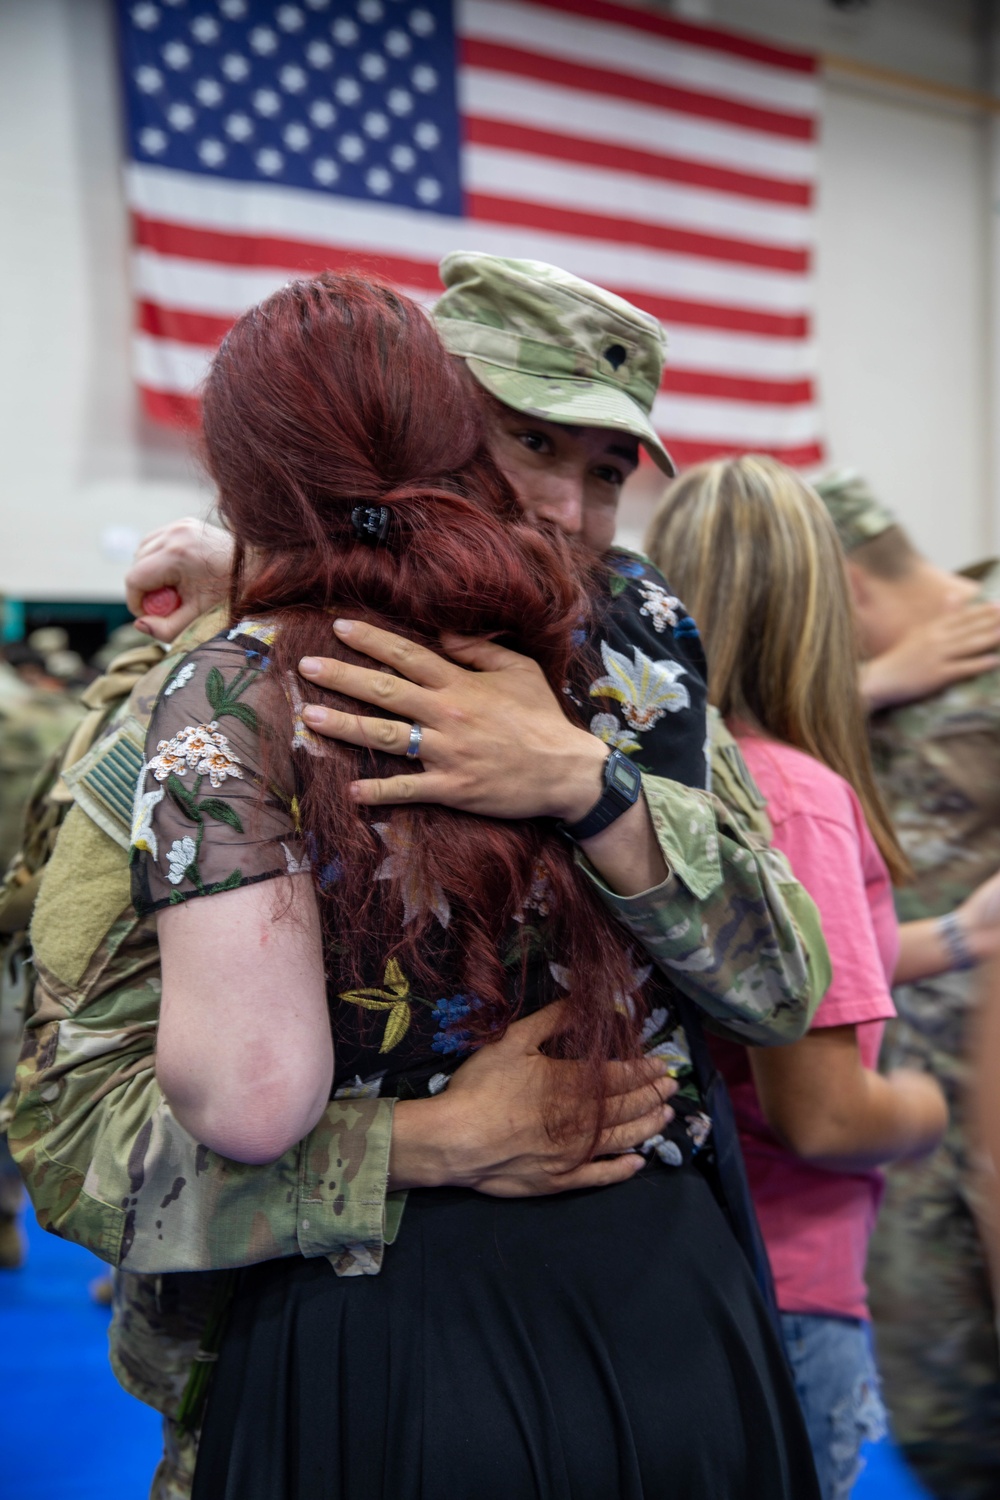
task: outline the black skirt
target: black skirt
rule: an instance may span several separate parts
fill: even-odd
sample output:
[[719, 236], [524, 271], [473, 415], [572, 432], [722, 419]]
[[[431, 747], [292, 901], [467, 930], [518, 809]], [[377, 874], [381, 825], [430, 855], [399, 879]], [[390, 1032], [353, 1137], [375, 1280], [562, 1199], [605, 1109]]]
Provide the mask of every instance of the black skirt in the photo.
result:
[[705, 1180], [696, 1169], [653, 1165], [621, 1186], [546, 1198], [500, 1200], [457, 1189], [411, 1192], [400, 1234], [378, 1277], [337, 1278], [326, 1260], [284, 1259], [243, 1273], [209, 1399], [194, 1486], [194, 1500], [797, 1500], [819, 1497], [809, 1447], [785, 1361], [741, 1252]]

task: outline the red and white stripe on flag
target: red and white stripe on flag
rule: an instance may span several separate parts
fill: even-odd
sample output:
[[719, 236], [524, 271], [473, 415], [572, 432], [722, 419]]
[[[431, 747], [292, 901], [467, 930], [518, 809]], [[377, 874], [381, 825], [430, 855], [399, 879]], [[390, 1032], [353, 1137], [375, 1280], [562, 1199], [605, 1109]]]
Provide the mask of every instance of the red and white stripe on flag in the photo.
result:
[[134, 156], [126, 172], [134, 231], [134, 279], [138, 308], [134, 363], [146, 410], [159, 421], [195, 421], [196, 391], [215, 347], [237, 314], [292, 277], [324, 268], [376, 270], [425, 303], [439, 290], [436, 263], [455, 248], [550, 261], [615, 291], [662, 319], [668, 335], [668, 363], [654, 413], [655, 424], [680, 465], [748, 450], [771, 453], [797, 467], [817, 466], [824, 452], [816, 389], [812, 267], [819, 98], [816, 58], [607, 0], [455, 0], [462, 216], [264, 181], [180, 171]]

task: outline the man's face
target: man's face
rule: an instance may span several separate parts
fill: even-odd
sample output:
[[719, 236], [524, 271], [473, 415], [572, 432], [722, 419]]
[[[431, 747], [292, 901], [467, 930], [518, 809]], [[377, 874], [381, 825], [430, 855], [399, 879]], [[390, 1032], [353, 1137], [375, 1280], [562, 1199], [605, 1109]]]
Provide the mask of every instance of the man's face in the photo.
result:
[[529, 515], [554, 522], [567, 535], [578, 537], [592, 552], [603, 553], [612, 543], [622, 485], [638, 465], [638, 439], [607, 428], [567, 426], [517, 412], [495, 401], [490, 401], [491, 451], [515, 491], [522, 507]]

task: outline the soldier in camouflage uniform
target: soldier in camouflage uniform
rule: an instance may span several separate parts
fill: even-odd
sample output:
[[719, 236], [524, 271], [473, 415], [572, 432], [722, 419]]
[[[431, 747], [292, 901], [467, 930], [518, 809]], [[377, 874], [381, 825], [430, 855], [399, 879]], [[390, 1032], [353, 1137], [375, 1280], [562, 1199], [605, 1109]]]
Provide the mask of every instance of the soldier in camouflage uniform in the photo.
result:
[[[967, 1091], [969, 1022], [976, 995], [974, 974], [958, 971], [894, 989], [899, 1020], [890, 1027], [883, 1056], [887, 1066], [923, 1067], [939, 1080], [947, 1096], [951, 1121], [943, 1145], [928, 1160], [889, 1167], [886, 1196], [871, 1248], [868, 1276], [879, 1357], [895, 1437], [918, 1477], [939, 1500], [990, 1500], [1000, 1493], [1000, 1362], [990, 1281], [977, 1222], [982, 1209], [970, 1141]], [[981, 671], [919, 700], [878, 710], [869, 722], [875, 770], [916, 879], [896, 894], [901, 921], [945, 915], [1000, 867], [1000, 670]], [[847, 559], [866, 654], [889, 653], [908, 628], [918, 629], [947, 611], [956, 588], [974, 605], [1000, 598], [1000, 564], [983, 569], [977, 585], [934, 567], [912, 549], [895, 519], [854, 473], [839, 473], [818, 485], [837, 527]]]
[[[145, 725], [157, 696], [187, 649], [218, 632], [219, 617], [199, 620], [110, 717], [101, 740], [67, 773], [74, 800], [42, 882], [32, 933], [38, 974], [38, 1005], [23, 1057], [12, 1139], [43, 1223], [123, 1268], [111, 1349], [122, 1382], [173, 1418], [220, 1271], [283, 1255], [327, 1256], [341, 1275], [374, 1274], [395, 1231], [402, 1205], [385, 1191], [394, 1100], [334, 1099], [310, 1137], [275, 1163], [253, 1167], [225, 1160], [197, 1144], [178, 1126], [156, 1082], [153, 1053], [159, 994], [155, 921], [138, 917], [130, 901], [126, 850], [132, 825], [132, 791], [142, 767]], [[731, 797], [733, 811], [705, 792], [653, 777], [643, 779], [653, 825], [671, 875], [660, 889], [624, 899], [599, 884], [603, 898], [686, 995], [747, 1041], [778, 1041], [801, 1035], [827, 984], [828, 964], [813, 906], [769, 845], [761, 806], [727, 743], [717, 752], [718, 783]], [[606, 442], [648, 417], [663, 354], [642, 314], [630, 325], [617, 306], [589, 312], [602, 346], [640, 353], [641, 414], [626, 428], [628, 379], [610, 393]], [[173, 1427], [156, 1495], [183, 1493], [192, 1450], [191, 1438]], [[73, 925], [57, 920], [69, 901], [77, 910]], [[86, 872], [87, 901], [80, 907], [81, 873]], [[599, 390], [590, 393], [599, 420]]]
[[[83, 712], [76, 700], [65, 692], [33, 687], [23, 682], [9, 664], [0, 659], [0, 870], [5, 870], [18, 849], [23, 818], [33, 784], [49, 757], [61, 746], [80, 719]], [[0, 928], [0, 1099], [12, 1085], [21, 1040], [28, 986], [24, 946], [16, 929], [5, 932]], [[21, 1180], [8, 1149], [5, 1135], [0, 1129], [0, 1269], [14, 1269], [23, 1262], [24, 1244], [18, 1221], [23, 1192]]]

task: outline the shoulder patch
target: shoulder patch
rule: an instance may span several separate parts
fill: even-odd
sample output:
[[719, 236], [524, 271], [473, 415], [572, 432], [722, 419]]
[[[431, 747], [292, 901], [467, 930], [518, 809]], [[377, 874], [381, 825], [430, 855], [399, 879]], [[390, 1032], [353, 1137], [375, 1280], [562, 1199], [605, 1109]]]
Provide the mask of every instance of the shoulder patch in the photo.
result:
[[137, 720], [130, 716], [108, 737], [100, 742], [64, 774], [64, 779], [72, 791], [77, 805], [111, 838], [124, 849], [129, 849], [135, 792], [143, 768], [145, 736]]

